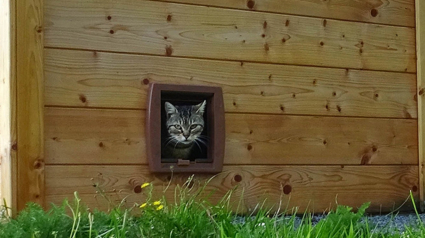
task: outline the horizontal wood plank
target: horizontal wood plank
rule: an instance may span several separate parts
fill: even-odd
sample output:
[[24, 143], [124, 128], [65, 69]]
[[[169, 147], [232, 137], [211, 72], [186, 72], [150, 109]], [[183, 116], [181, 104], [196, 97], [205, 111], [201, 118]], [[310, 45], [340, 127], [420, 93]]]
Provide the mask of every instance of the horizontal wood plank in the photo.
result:
[[[404, 119], [385, 119], [299, 116], [243, 114], [226, 113], [226, 121], [225, 164], [382, 164], [417, 164], [417, 121]], [[55, 108], [46, 108], [45, 126], [46, 164], [146, 164], [145, 131], [145, 110], [110, 110]]]
[[[228, 190], [235, 189], [232, 196], [232, 202], [234, 209], [241, 200], [240, 212], [247, 212], [253, 209], [266, 198], [265, 208], [273, 206], [276, 210], [281, 200], [281, 209], [299, 207], [298, 213], [302, 213], [307, 210], [314, 212], [322, 212], [334, 208], [336, 203], [356, 207], [366, 202], [371, 202], [370, 212], [383, 212], [393, 210], [403, 204], [409, 195], [409, 191], [413, 189], [414, 199], [418, 198], [418, 166], [277, 166], [225, 166], [223, 172], [215, 176], [208, 184], [204, 191], [204, 195], [212, 192], [211, 201], [216, 203]], [[106, 209], [109, 203], [96, 192], [99, 188], [112, 202], [120, 203], [122, 199], [128, 195], [126, 205], [131, 207], [135, 203], [142, 204], [146, 199], [147, 192], [135, 193], [133, 189], [146, 182], [151, 182], [154, 186], [154, 198], [159, 198], [164, 195], [163, 190], [170, 184], [169, 188], [164, 193], [169, 202], [174, 202], [174, 187], [186, 181], [187, 176], [176, 174], [160, 174], [154, 175], [149, 172], [147, 166], [79, 166], [46, 166], [46, 192], [47, 203], [60, 203], [65, 198], [73, 198], [73, 192], [77, 191], [84, 202], [88, 204], [90, 208], [96, 207]], [[193, 184], [192, 192], [196, 191], [209, 175], [195, 175]], [[412, 210], [411, 203], [407, 202], [400, 210]]]
[[300, 15], [339, 19], [354, 21], [368, 22], [404, 26], [414, 27], [415, 23], [415, 7], [414, 0], [389, 0], [385, 1], [367, 0], [356, 1], [350, 0], [329, 1], [317, 0], [287, 0], [283, 1], [277, 0], [249, 0], [245, 1], [235, 0], [216, 0], [212, 1], [202, 0], [158, 0], [166, 2], [174, 2], [199, 5], [249, 10]]
[[45, 43], [47, 47], [74, 48], [120, 52], [126, 52], [174, 56], [277, 63], [301, 65], [309, 65], [391, 71], [416, 72], [415, 49], [415, 30], [411, 28], [389, 26], [286, 15], [215, 8], [149, 1], [115, 0], [96, 1], [76, 0], [46, 0], [45, 15]]
[[227, 62], [212, 60], [199, 60], [152, 56], [54, 49], [46, 49], [45, 54], [45, 99], [47, 105], [56, 106], [121, 108], [146, 109], [148, 83], [164, 83], [220, 86], [223, 91], [226, 112], [240, 112], [286, 114], [323, 115], [404, 118], [417, 118], [416, 91], [416, 78], [414, 74], [323, 68], [251, 63]]

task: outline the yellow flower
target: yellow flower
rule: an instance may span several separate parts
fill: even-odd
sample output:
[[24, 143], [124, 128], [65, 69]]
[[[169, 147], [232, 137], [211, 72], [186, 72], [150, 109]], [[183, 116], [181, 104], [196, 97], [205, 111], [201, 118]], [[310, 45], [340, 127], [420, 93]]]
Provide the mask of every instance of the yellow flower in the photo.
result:
[[140, 205], [140, 208], [143, 208], [147, 206], [147, 203], [144, 203]]
[[141, 188], [144, 188], [150, 185], [150, 183], [143, 183], [141, 186]]
[[156, 201], [152, 204], [156, 206], [161, 205], [161, 201]]
[[164, 208], [164, 207], [165, 206], [161, 205], [157, 207], [156, 210], [160, 210]]

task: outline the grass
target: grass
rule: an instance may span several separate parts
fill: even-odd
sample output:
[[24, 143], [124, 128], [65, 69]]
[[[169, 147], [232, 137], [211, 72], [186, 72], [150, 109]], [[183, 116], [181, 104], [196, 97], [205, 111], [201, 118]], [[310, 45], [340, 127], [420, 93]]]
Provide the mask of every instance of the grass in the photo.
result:
[[[97, 238], [106, 237], [110, 238], [137, 237], [231, 237], [239, 238], [252, 237], [266, 238], [271, 237], [303, 237], [307, 238], [320, 237], [326, 238], [343, 237], [425, 237], [425, 227], [420, 218], [415, 207], [418, 222], [408, 225], [402, 232], [395, 229], [379, 229], [366, 218], [365, 211], [370, 204], [364, 204], [354, 213], [350, 207], [340, 206], [334, 211], [330, 212], [325, 218], [314, 224], [312, 214], [305, 213], [301, 218], [295, 215], [273, 214], [260, 208], [252, 216], [240, 217], [231, 212], [229, 208], [230, 204], [231, 190], [217, 205], [210, 204], [206, 198], [201, 198], [203, 187], [197, 190], [188, 187], [189, 181], [184, 185], [176, 188], [174, 203], [168, 203], [163, 199], [156, 201], [152, 200], [153, 184], [144, 184], [144, 191], [147, 195], [147, 200], [131, 208], [125, 208], [118, 204], [107, 212], [97, 211], [90, 212], [81, 202], [76, 193], [73, 202], [64, 201], [61, 206], [54, 206], [48, 211], [44, 211], [38, 204], [29, 204], [14, 220], [8, 216], [6, 207], [2, 209], [3, 221], [0, 225], [0, 237], [39, 238], [49, 237], [56, 238], [75, 238], [80, 237]], [[412, 195], [410, 195], [414, 206], [415, 206]]]

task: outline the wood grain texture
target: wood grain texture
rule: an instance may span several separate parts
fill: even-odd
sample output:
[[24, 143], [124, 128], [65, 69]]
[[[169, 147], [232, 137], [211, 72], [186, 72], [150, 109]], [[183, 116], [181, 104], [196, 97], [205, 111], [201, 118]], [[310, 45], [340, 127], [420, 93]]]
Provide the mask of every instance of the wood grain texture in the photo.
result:
[[[211, 201], [215, 202], [231, 189], [237, 189], [233, 192], [232, 203], [236, 205], [241, 200], [241, 212], [250, 211], [267, 196], [265, 208], [272, 206], [276, 209], [281, 199], [281, 209], [299, 207], [298, 213], [302, 213], [307, 210], [315, 212], [322, 212], [336, 207], [336, 203], [356, 207], [366, 202], [371, 202], [370, 212], [390, 211], [400, 206], [409, 196], [409, 190], [413, 190], [414, 198], [418, 197], [418, 181], [417, 166], [287, 166], [225, 166], [223, 172], [215, 176], [209, 183], [205, 190], [204, 195], [212, 192]], [[127, 206], [131, 206], [135, 203], [143, 203], [146, 198], [146, 192], [134, 193], [134, 188], [146, 182], [151, 182], [154, 186], [154, 197], [161, 198], [170, 178], [170, 174], [154, 175], [149, 172], [147, 166], [46, 166], [46, 202], [61, 203], [65, 197], [72, 198], [75, 190], [83, 200], [91, 208], [107, 208], [106, 200], [96, 193], [96, 188], [103, 190], [112, 201], [118, 203], [128, 194]], [[169, 189], [164, 193], [168, 201], [174, 201], [174, 189], [177, 184], [181, 184], [186, 181], [187, 176], [174, 174]], [[207, 179], [207, 175], [195, 175], [192, 189], [196, 190]], [[411, 210], [411, 203], [406, 203], [401, 210]], [[240, 198], [243, 190], [243, 198]]]
[[[329, 117], [240, 114], [227, 113], [225, 118], [226, 134], [225, 156], [224, 160], [225, 164], [375, 164], [417, 164], [417, 120]], [[45, 130], [46, 156], [46, 164], [146, 164], [145, 135], [145, 111], [139, 110], [107, 110], [55, 108], [46, 108], [46, 126]]]
[[420, 194], [421, 208], [423, 212], [425, 209], [425, 182], [424, 177], [425, 169], [424, 165], [425, 161], [425, 40], [425, 2], [418, 0], [416, 2], [416, 6], [417, 36], [417, 69], [418, 67], [417, 76], [417, 87], [418, 109], [418, 132], [419, 158], [420, 172], [419, 170], [420, 178]]
[[74, 48], [108, 51], [140, 53], [160, 55], [233, 60], [321, 66], [391, 71], [416, 72], [415, 49], [415, 30], [411, 28], [389, 26], [275, 14], [234, 10], [149, 1], [116, 0], [98, 1], [74, 0], [46, 0], [46, 35], [45, 42], [47, 47]]
[[17, 168], [17, 182], [18, 194], [17, 209], [22, 210], [25, 206], [27, 202], [36, 202], [40, 204], [44, 204], [44, 119], [44, 102], [43, 49], [43, 0], [23, 0], [17, 2], [17, 129], [17, 157], [18, 161]]
[[415, 7], [414, 0], [389, 0], [385, 1], [365, 0], [360, 1], [346, 0], [333, 1], [313, 0], [288, 0], [284, 1], [274, 0], [248, 0], [244, 1], [238, 0], [217, 0], [213, 1], [203, 0], [156, 0], [158, 1], [184, 3], [199, 5], [249, 10], [309, 16], [339, 19], [354, 21], [368, 22], [413, 27], [415, 26]]
[[1, 186], [0, 193], [0, 197], [2, 201], [6, 201], [8, 207], [12, 207], [12, 214], [14, 215], [16, 211], [17, 190], [16, 183], [16, 148], [12, 145], [16, 144], [16, 59], [16, 36], [15, 32], [16, 28], [16, 1], [0, 0], [0, 29], [0, 164], [1, 168], [0, 173], [0, 182]]
[[310, 67], [250, 63], [230, 62], [137, 55], [54, 49], [45, 49], [45, 97], [46, 105], [56, 106], [146, 109], [147, 89], [150, 82], [218, 86], [223, 89], [226, 112], [240, 112], [286, 114], [321, 115], [405, 118], [417, 118], [416, 85], [416, 76], [412, 74]]

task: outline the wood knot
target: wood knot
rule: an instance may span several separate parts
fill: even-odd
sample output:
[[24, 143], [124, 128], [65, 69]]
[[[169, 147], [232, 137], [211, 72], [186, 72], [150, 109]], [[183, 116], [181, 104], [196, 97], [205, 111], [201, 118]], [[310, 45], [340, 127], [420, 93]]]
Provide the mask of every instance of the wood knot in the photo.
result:
[[290, 23], [290, 20], [288, 18], [285, 23], [285, 26], [288, 27]]
[[140, 185], [136, 185], [133, 189], [134, 193], [141, 193], [142, 191], [141, 185], [139, 184]]
[[324, 42], [322, 41], [320, 41], [320, 45], [323, 46], [324, 44]]
[[327, 140], [323, 140], [323, 144], [326, 145], [328, 143]]
[[263, 29], [266, 29], [267, 27], [267, 21], [264, 21], [263, 25]]
[[143, 83], [144, 85], [148, 85], [149, 83], [150, 82], [148, 78], [144, 78], [146, 79], [143, 79]]
[[268, 43], [265, 43], [264, 45], [264, 49], [267, 51], [269, 51], [269, 47]]
[[12, 144], [11, 148], [13, 151], [17, 151], [17, 143], [16, 142]]
[[100, 148], [104, 147], [103, 141], [102, 143], [101, 141], [98, 145], [100, 146], [98, 147], [102, 147]]
[[421, 88], [418, 93], [421, 97], [424, 93], [424, 88]]
[[252, 148], [253, 148], [251, 144], [247, 144], [249, 145], [247, 147], [248, 151], [252, 150]]
[[79, 99], [82, 103], [86, 103], [87, 101], [87, 99], [85, 95], [81, 94], [79, 95]]
[[378, 10], [376, 9], [372, 9], [371, 11], [371, 15], [372, 17], [376, 17], [378, 14]]
[[168, 14], [170, 15], [167, 15], [167, 20], [166, 18], [167, 22], [170, 22], [172, 19], [172, 15]]
[[114, 30], [111, 29], [109, 32], [110, 34], [114, 34], [115, 33]]
[[253, 130], [251, 130], [250, 129], [249, 134], [253, 134]]
[[283, 113], [285, 111], [285, 107], [282, 105], [280, 105], [280, 109]]
[[292, 187], [289, 185], [285, 185], [283, 188], [283, 193], [286, 195], [290, 194], [292, 190]]
[[33, 165], [34, 169], [38, 169], [42, 168], [44, 163], [43, 160], [38, 159], [38, 160], [35, 161]]
[[167, 45], [166, 48], [166, 56], [171, 56], [173, 52], [172, 46], [171, 45]]
[[327, 20], [325, 18], [322, 23], [323, 23], [323, 27], [326, 27], [327, 23]]
[[253, 9], [255, 5], [255, 1], [251, 0], [250, 0], [247, 2], [247, 6], [249, 9]]
[[42, 26], [38, 26], [36, 30], [37, 33], [41, 33], [43, 31], [43, 27]]
[[281, 43], [283, 43], [287, 42], [286, 41], [285, 37], [284, 39], [283, 37], [281, 41], [283, 42]]
[[363, 154], [361, 161], [361, 165], [365, 165], [370, 163], [370, 161], [371, 157], [367, 154], [365, 154], [364, 156]]
[[260, 35], [263, 37], [261, 38], [265, 38], [266, 35], [264, 34]]
[[237, 173], [234, 177], [234, 181], [238, 182], [238, 183], [242, 181], [242, 176], [238, 174]]
[[339, 112], [343, 111], [342, 110], [340, 106], [339, 105], [336, 106], [338, 111]]
[[107, 20], [111, 20], [113, 18], [111, 16], [107, 16]]
[[412, 191], [415, 192], [417, 192], [418, 188], [416, 185], [412, 187]]

